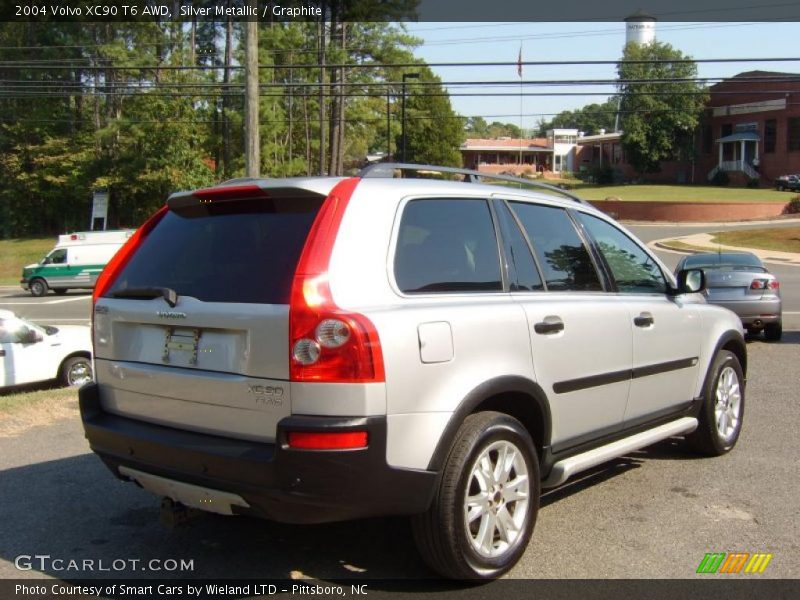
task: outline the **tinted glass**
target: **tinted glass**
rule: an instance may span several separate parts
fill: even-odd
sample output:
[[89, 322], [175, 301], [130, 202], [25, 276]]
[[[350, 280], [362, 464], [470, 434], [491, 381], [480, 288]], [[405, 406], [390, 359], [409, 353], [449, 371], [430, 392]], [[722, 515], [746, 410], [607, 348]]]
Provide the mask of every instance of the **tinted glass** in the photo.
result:
[[600, 219], [579, 212], [579, 217], [584, 224], [595, 241], [609, 266], [619, 291], [631, 293], [664, 293], [666, 289], [666, 282], [660, 269], [653, 259], [624, 233], [615, 227]]
[[701, 268], [754, 268], [760, 270], [766, 270], [758, 258], [752, 254], [742, 253], [720, 253], [716, 254], [699, 254], [687, 257], [683, 260], [682, 269]]
[[602, 290], [602, 286], [588, 251], [565, 210], [541, 205], [513, 202], [512, 207], [522, 223], [533, 246], [543, 271], [548, 290], [559, 291], [563, 290], [584, 291]]
[[107, 292], [107, 296], [124, 289], [162, 287], [171, 288], [181, 295], [192, 296], [204, 301], [217, 302], [287, 304], [289, 299], [292, 278], [308, 232], [321, 203], [321, 198], [269, 198], [204, 204], [168, 212], [145, 240]]
[[531, 291], [544, 289], [542, 281], [529, 247], [512, 214], [504, 202], [499, 201], [494, 204], [504, 240], [506, 257], [508, 261], [510, 285], [511, 291]]
[[62, 264], [66, 263], [67, 255], [67, 249], [58, 249], [50, 253], [49, 257], [52, 264]]
[[502, 291], [502, 285], [497, 242], [488, 204], [483, 200], [451, 199], [411, 200], [404, 209], [400, 226], [394, 265], [396, 281], [400, 289], [407, 293]]

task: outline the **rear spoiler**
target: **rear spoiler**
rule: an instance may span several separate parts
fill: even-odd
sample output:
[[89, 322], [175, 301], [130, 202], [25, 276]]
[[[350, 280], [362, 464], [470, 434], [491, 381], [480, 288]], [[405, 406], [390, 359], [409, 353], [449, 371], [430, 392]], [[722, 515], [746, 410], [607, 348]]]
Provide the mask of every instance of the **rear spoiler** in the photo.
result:
[[167, 205], [170, 210], [174, 210], [211, 202], [219, 202], [257, 198], [278, 197], [285, 198], [317, 196], [321, 198], [327, 197], [330, 192], [343, 178], [324, 177], [314, 178], [301, 178], [262, 180], [247, 180], [247, 184], [240, 180], [234, 180], [209, 188], [174, 193], [167, 199]]

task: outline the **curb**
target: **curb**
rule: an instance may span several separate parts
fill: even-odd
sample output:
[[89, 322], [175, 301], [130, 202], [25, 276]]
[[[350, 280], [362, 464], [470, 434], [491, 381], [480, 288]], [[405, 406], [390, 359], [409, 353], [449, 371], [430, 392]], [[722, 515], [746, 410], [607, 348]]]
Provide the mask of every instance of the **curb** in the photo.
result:
[[[716, 252], [720, 248], [717, 246], [710, 246], [703, 248], [697, 244], [699, 249], [693, 250], [682, 248], [677, 248], [669, 245], [669, 241], [681, 241], [680, 237], [676, 238], [667, 238], [659, 240], [655, 240], [648, 243], [649, 247], [654, 248], [673, 253], [684, 255], [696, 254], [702, 252]], [[728, 252], [750, 252], [754, 254], [764, 263], [794, 267], [800, 267], [800, 259], [792, 260], [783, 260], [767, 257], [759, 256], [759, 252], [763, 252], [765, 250], [742, 247], [725, 247], [724, 250]]]

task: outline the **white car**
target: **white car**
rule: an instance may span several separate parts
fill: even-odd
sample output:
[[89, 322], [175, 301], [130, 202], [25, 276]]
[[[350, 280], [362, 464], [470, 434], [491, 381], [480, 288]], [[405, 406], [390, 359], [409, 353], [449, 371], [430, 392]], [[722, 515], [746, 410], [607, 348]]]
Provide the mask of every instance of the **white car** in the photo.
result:
[[56, 379], [68, 386], [79, 386], [92, 380], [91, 344], [90, 329], [85, 326], [43, 327], [17, 317], [12, 311], [0, 310], [0, 389], [35, 382]]

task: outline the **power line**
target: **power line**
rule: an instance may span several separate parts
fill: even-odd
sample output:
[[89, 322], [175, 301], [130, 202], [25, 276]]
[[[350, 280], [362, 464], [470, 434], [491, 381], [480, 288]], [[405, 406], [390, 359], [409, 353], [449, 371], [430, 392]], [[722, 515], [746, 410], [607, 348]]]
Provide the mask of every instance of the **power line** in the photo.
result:
[[[683, 59], [601, 60], [530, 61], [521, 61], [522, 66], [548, 66], [617, 65], [622, 62], [633, 65], [640, 64], [670, 64], [751, 63], [755, 62], [772, 63], [800, 62], [799, 57], [769, 57], [757, 58], [744, 58]], [[62, 65], [18, 64], [0, 62], [0, 68], [40, 70], [54, 70], [63, 69], [132, 71], [155, 70], [168, 71], [199, 70], [223, 70], [224, 66], [206, 65], [85, 65], [79, 67]], [[517, 67], [520, 63], [516, 61], [486, 61], [484, 62], [443, 62], [427, 63], [417, 62], [395, 63], [327, 63], [325, 69], [357, 69], [447, 67], [479, 68], [492, 67]], [[319, 65], [301, 64], [286, 64], [282, 65], [260, 65], [259, 69], [318, 69]], [[244, 70], [244, 65], [230, 65], [229, 69]]]

